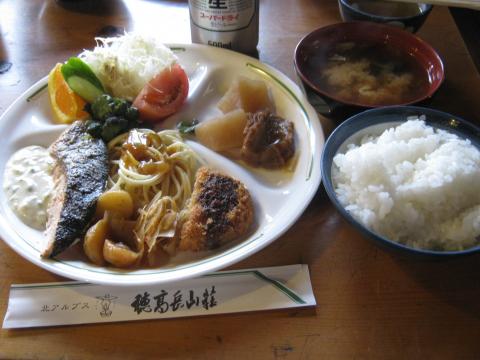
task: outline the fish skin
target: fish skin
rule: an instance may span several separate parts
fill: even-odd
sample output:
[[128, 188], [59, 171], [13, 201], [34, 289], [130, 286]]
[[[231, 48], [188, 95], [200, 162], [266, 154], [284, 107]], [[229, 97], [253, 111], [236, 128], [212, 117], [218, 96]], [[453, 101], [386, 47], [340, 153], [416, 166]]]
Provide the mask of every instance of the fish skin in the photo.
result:
[[50, 146], [50, 152], [56, 163], [54, 170], [55, 192], [49, 207], [49, 211], [46, 235], [48, 243], [41, 257], [54, 257], [65, 250], [85, 234], [86, 230], [94, 215], [98, 197], [104, 192], [108, 176], [108, 152], [107, 147], [103, 140], [94, 138], [86, 132], [86, 122], [76, 121]]

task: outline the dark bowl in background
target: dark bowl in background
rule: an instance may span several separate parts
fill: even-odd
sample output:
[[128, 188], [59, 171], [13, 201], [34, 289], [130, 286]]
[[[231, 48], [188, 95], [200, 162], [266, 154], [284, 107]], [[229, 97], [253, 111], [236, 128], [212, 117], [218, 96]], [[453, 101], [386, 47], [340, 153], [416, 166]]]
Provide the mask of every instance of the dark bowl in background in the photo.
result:
[[359, 142], [362, 137], [368, 134], [379, 135], [388, 128], [399, 125], [410, 116], [426, 116], [426, 124], [435, 128], [449, 131], [464, 139], [469, 139], [473, 145], [480, 149], [480, 128], [456, 116], [437, 110], [414, 106], [392, 106], [375, 109], [367, 110], [348, 119], [338, 126], [328, 138], [324, 147], [321, 160], [321, 166], [322, 182], [328, 196], [336, 208], [344, 218], [366, 237], [383, 247], [406, 254], [442, 258], [464, 255], [480, 252], [480, 246], [458, 251], [440, 251], [414, 248], [393, 241], [367, 228], [353, 217], [338, 200], [332, 178], [332, 171], [333, 159], [339, 151], [344, 152], [348, 144]]
[[367, 109], [385, 106], [385, 104], [369, 104], [346, 101], [325, 89], [313, 80], [322, 69], [316, 64], [312, 64], [310, 60], [319, 54], [327, 52], [340, 42], [350, 41], [358, 43], [383, 44], [388, 43], [403, 53], [406, 57], [410, 57], [421, 66], [428, 75], [430, 80], [430, 84], [421, 95], [409, 102], [387, 105], [408, 105], [428, 102], [444, 81], [444, 68], [442, 60], [435, 50], [427, 43], [411, 33], [388, 25], [366, 22], [345, 22], [331, 25], [317, 29], [306, 35], [298, 44], [295, 50], [294, 59], [295, 68], [312, 103], [320, 99], [328, 106], [323, 107], [326, 111], [318, 111], [323, 115], [341, 121], [350, 116]]
[[[369, 21], [378, 23], [382, 23], [395, 26], [406, 30], [410, 32], [415, 33], [422, 26], [432, 9], [432, 5], [428, 4], [418, 4], [420, 11], [417, 15], [405, 16], [384, 16], [367, 12], [366, 10], [362, 10], [356, 5], [354, 0], [338, 0], [340, 13], [343, 20], [346, 21]], [[397, 4], [392, 2], [392, 6]], [[371, 1], [375, 3], [375, 0]], [[409, 5], [414, 5], [410, 3]]]

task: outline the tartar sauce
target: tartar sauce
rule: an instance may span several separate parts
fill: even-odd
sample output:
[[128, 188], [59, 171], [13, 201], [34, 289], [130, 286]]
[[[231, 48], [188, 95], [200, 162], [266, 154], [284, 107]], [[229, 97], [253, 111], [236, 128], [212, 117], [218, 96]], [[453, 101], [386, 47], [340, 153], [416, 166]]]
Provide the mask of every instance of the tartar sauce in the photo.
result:
[[46, 148], [39, 146], [28, 146], [17, 151], [11, 156], [6, 165], [3, 184], [5, 193], [10, 207], [17, 216], [26, 224], [34, 228], [41, 230], [46, 229], [47, 215], [47, 207], [53, 191], [53, 177], [52, 177], [54, 162]]

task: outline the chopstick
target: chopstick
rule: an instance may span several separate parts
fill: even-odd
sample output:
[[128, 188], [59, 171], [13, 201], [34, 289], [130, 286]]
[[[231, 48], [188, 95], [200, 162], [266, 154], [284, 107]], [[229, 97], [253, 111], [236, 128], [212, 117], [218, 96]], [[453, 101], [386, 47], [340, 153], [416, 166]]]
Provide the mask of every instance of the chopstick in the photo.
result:
[[398, 2], [421, 3], [425, 3], [433, 5], [450, 6], [455, 7], [459, 7], [468, 8], [476, 10], [480, 10], [480, 1], [478, 0], [424, 0], [426, 1], [420, 0], [388, 0], [386, 1]]

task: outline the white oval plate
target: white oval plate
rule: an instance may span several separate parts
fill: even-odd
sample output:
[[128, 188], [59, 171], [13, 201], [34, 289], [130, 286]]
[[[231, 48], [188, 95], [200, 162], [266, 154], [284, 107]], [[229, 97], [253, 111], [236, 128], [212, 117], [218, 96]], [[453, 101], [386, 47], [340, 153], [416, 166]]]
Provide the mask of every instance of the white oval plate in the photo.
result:
[[[205, 119], [219, 113], [215, 105], [235, 77], [239, 75], [266, 81], [273, 95], [279, 115], [294, 122], [296, 137], [296, 151], [298, 158], [294, 172], [260, 170], [248, 168], [242, 164], [212, 151], [193, 141], [187, 141], [210, 166], [220, 169], [243, 182], [251, 193], [255, 208], [255, 227], [248, 236], [213, 251], [198, 253], [180, 253], [171, 259], [168, 264], [160, 268], [124, 270], [107, 267], [100, 267], [87, 263], [79, 246], [75, 246], [55, 259], [42, 259], [39, 254], [45, 240], [43, 233], [27, 226], [20, 221], [9, 208], [4, 193], [0, 190], [0, 235], [13, 249], [26, 259], [47, 270], [69, 278], [96, 283], [114, 285], [134, 285], [162, 283], [196, 276], [226, 267], [258, 251], [282, 235], [300, 216], [313, 197], [320, 183], [320, 161], [324, 137], [317, 115], [297, 86], [287, 77], [273, 68], [255, 59], [232, 51], [199, 45], [179, 45], [170, 45], [189, 76], [190, 84], [189, 96], [181, 111], [164, 123], [161, 127], [173, 127], [178, 120]], [[29, 145], [49, 146], [66, 127], [54, 124], [46, 87], [47, 81], [45, 77], [20, 96], [6, 111], [0, 119], [0, 132], [3, 138], [3, 149], [0, 155], [0, 167], [2, 190], [4, 168], [8, 159], [16, 150]]]

